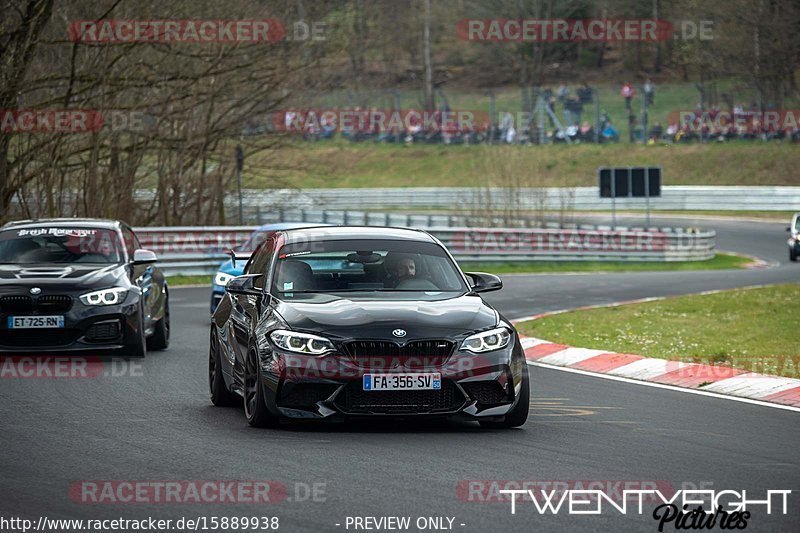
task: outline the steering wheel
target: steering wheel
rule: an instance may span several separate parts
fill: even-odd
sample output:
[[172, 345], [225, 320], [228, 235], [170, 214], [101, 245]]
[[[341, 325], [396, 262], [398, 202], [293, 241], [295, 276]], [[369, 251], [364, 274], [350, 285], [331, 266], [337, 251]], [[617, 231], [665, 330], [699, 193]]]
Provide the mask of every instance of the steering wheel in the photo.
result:
[[400, 290], [430, 290], [437, 291], [440, 289], [430, 281], [426, 279], [416, 278], [411, 278], [400, 281], [395, 287], [395, 289]]

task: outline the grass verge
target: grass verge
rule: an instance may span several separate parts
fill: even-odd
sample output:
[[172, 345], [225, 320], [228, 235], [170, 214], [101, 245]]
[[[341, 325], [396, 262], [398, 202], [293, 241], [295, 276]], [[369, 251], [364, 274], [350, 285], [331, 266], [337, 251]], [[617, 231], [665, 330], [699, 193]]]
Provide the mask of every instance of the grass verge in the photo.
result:
[[[517, 273], [536, 273], [601, 272], [605, 271], [612, 272], [660, 270], [697, 270], [743, 268], [752, 260], [738, 255], [719, 253], [712, 260], [704, 261], [692, 261], [669, 263], [640, 262], [635, 263], [613, 262], [579, 262], [575, 261], [557, 262], [505, 263], [460, 263], [461, 268], [466, 271], [480, 271], [498, 274]], [[210, 286], [212, 275], [171, 275], [167, 277], [169, 286], [206, 285]]]
[[654, 262], [565, 261], [550, 261], [519, 263], [460, 263], [461, 268], [466, 271], [480, 271], [498, 274], [521, 273], [562, 273], [585, 272], [616, 272], [651, 271], [708, 270], [744, 268], [753, 261], [746, 257], [732, 254], [718, 253], [714, 258], [706, 261]]
[[198, 285], [196, 284], [211, 286], [213, 275], [209, 274], [210, 275], [171, 275], [167, 276], [167, 281], [169, 286], [175, 286]]
[[299, 188], [384, 187], [483, 187], [487, 185], [487, 161], [515, 161], [520, 168], [529, 168], [532, 174], [525, 177], [520, 185], [535, 186], [596, 186], [597, 168], [601, 166], [663, 166], [665, 185], [797, 185], [796, 169], [797, 147], [786, 143], [736, 142], [721, 144], [690, 144], [647, 146], [626, 143], [534, 146], [467, 146], [417, 145], [409, 146], [350, 142], [339, 139], [314, 143], [298, 141], [251, 156], [243, 179], [245, 188], [260, 188], [290, 186]]
[[733, 290], [714, 294], [676, 297], [661, 301], [571, 312], [518, 324], [520, 333], [563, 344], [679, 361], [729, 365], [757, 372], [800, 378], [800, 343], [797, 339], [797, 318], [800, 314], [800, 284], [787, 284], [762, 288]]

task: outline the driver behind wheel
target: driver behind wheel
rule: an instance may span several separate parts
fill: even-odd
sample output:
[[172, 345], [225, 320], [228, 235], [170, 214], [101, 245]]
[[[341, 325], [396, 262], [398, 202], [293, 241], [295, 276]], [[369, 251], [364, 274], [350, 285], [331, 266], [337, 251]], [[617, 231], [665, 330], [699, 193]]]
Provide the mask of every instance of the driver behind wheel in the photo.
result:
[[385, 286], [390, 287], [395, 287], [400, 283], [406, 280], [411, 280], [416, 278], [417, 274], [416, 262], [414, 258], [408, 255], [400, 254], [389, 252], [384, 261], [384, 267], [387, 274]]
[[18, 239], [20, 240], [11, 241], [11, 257], [14, 262], [25, 263], [25, 262], [30, 263], [36, 262], [42, 259], [42, 247], [32, 239]]

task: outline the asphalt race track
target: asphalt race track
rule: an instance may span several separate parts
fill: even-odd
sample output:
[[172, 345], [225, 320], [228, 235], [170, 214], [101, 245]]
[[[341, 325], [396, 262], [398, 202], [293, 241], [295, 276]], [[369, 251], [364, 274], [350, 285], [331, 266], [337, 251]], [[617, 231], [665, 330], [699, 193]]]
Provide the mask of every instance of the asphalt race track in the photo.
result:
[[[746, 531], [800, 531], [800, 416], [796, 412], [532, 367], [532, 417], [520, 430], [489, 431], [472, 424], [411, 423], [292, 426], [273, 431], [248, 428], [241, 409], [211, 407], [208, 398], [206, 372], [209, 289], [185, 288], [172, 291], [173, 346], [167, 351], [151, 353], [142, 363], [117, 370], [124, 375], [82, 379], [0, 379], [0, 515], [27, 518], [170, 518], [278, 516], [281, 531], [346, 531], [347, 516], [412, 516], [451, 517], [455, 531], [658, 531], [649, 503], [640, 516], [631, 505], [626, 516], [607, 506], [602, 515], [569, 516], [564, 508], [556, 515], [537, 513], [531, 502], [520, 502], [514, 516], [508, 502], [480, 502], [480, 491], [462, 490], [473, 480], [600, 481], [604, 489], [620, 481], [643, 482], [676, 489], [747, 490], [749, 499], [764, 499], [766, 490], [791, 489], [787, 515], [754, 506]], [[506, 289], [487, 298], [511, 319], [544, 311], [629, 299], [753, 285], [800, 281], [800, 264], [787, 263], [784, 223], [703, 221], [696, 224], [718, 230], [718, 248], [751, 254], [781, 265], [759, 270], [581, 275], [519, 275], [505, 277]], [[272, 480], [286, 487], [287, 498], [277, 503], [85, 503], [69, 489], [86, 480], [147, 481], [200, 480]]]

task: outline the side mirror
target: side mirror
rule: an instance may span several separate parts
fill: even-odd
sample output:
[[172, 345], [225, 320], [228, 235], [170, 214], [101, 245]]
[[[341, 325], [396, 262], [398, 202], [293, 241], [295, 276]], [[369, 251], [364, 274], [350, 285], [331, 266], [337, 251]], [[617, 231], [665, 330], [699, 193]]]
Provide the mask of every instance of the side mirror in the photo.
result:
[[144, 249], [136, 249], [134, 253], [132, 264], [135, 265], [139, 265], [152, 264], [158, 261], [157, 255], [152, 251]]
[[787, 227], [786, 230], [788, 232], [792, 231], [791, 230], [791, 227]]
[[256, 274], [252, 275], [246, 275], [235, 277], [229, 281], [225, 287], [225, 291], [231, 294], [239, 294], [257, 296], [262, 295], [262, 290], [255, 286], [255, 281], [260, 278], [263, 278], [263, 274]]
[[492, 274], [480, 272], [471, 272], [465, 273], [473, 281], [472, 292], [477, 293], [487, 292], [499, 290], [503, 288], [502, 280], [497, 276]]

